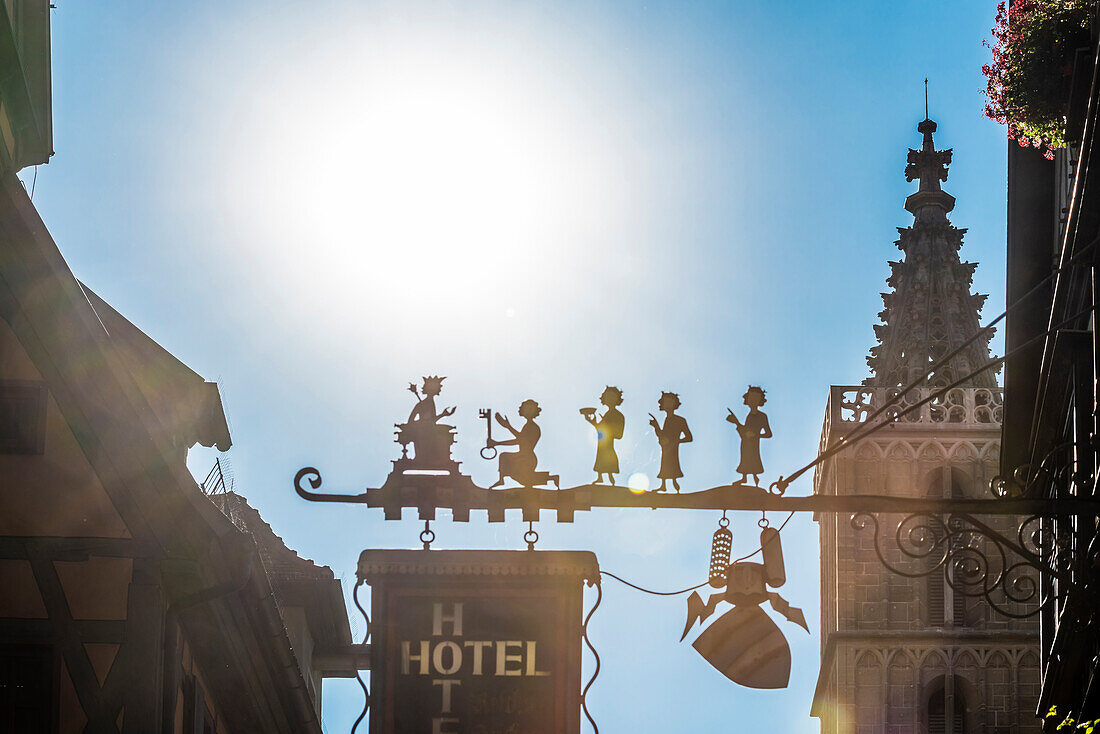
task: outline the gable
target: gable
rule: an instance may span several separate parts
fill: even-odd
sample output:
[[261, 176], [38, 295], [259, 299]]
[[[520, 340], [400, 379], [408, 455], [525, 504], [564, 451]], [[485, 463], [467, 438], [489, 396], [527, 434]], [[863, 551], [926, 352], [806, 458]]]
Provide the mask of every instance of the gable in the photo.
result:
[[102, 537], [130, 537], [129, 532], [80, 447], [38, 371], [6, 321], [0, 319], [0, 385], [40, 386], [45, 391], [44, 422], [41, 453], [16, 453], [0, 452], [0, 476], [5, 478], [0, 493], [0, 535], [29, 536]]

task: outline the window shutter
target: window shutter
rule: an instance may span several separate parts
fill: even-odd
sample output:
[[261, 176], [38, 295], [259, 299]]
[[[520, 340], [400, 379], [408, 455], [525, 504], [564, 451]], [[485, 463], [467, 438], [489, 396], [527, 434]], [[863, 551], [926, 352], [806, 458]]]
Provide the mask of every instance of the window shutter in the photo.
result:
[[945, 579], [942, 573], [936, 572], [926, 578], [927, 588], [927, 615], [928, 625], [934, 627], [942, 627], [945, 623], [944, 593], [945, 589]]
[[953, 601], [952, 605], [953, 617], [953, 627], [962, 627], [967, 626], [966, 613], [966, 597], [957, 590], [953, 590]]
[[945, 692], [942, 687], [931, 696], [928, 705], [928, 730], [929, 734], [947, 734], [946, 729], [945, 702]]

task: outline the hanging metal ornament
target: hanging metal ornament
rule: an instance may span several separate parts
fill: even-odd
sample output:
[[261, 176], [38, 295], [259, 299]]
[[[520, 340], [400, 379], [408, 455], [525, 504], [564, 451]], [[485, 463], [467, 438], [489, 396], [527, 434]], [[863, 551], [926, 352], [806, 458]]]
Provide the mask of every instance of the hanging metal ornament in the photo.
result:
[[723, 588], [727, 582], [727, 569], [730, 563], [733, 535], [728, 528], [730, 521], [724, 512], [722, 517], [719, 521], [719, 528], [713, 533], [708, 584], [715, 588]]
[[[803, 611], [793, 607], [777, 593], [768, 590], [768, 586], [777, 587], [785, 583], [785, 572], [778, 532], [762, 520], [761, 547], [762, 563], [739, 561], [728, 564], [732, 535], [723, 519], [712, 541], [710, 584], [718, 588], [725, 586], [725, 592], [712, 594], [706, 603], [696, 591], [688, 599], [688, 616], [681, 639], [685, 638], [696, 622], [706, 621], [723, 600], [735, 607], [720, 617], [700, 634], [692, 645], [709, 663], [731, 680], [747, 687], [765, 689], [785, 688], [788, 684], [791, 664], [790, 651], [784, 635], [775, 623], [759, 606], [766, 601], [784, 617], [808, 630]], [[728, 563], [722, 573], [715, 569], [724, 557]]]
[[764, 573], [764, 580], [769, 587], [778, 588], [784, 585], [786, 580], [784, 562], [779, 531], [769, 525], [765, 516], [759, 522], [761, 528], [760, 542]]

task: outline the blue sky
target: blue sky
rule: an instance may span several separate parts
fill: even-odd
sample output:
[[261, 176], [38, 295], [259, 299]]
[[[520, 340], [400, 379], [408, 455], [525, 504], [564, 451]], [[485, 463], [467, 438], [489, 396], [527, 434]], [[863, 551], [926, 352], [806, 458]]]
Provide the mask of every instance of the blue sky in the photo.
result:
[[[333, 491], [379, 485], [396, 453], [391, 426], [411, 408], [405, 385], [425, 374], [448, 374], [441, 403], [458, 405], [456, 456], [480, 483], [492, 482], [494, 467], [476, 456], [484, 434], [477, 407], [509, 411], [529, 396], [543, 404], [540, 463], [573, 485], [590, 479], [592, 436], [576, 409], [595, 403], [607, 383], [624, 389], [627, 429], [619, 451], [624, 473], [656, 474], [659, 453], [645, 420], [663, 389], [678, 391], [696, 440], [682, 450], [686, 489], [732, 480], [738, 444], [724, 417], [750, 383], [765, 386], [774, 438], [762, 446], [767, 478], [788, 473], [815, 454], [828, 386], [861, 381], [897, 228], [912, 223], [901, 202], [915, 188], [902, 177], [907, 147], [918, 146], [926, 75], [939, 144], [956, 154], [945, 188], [959, 200], [951, 220], [968, 230], [962, 256], [980, 262], [974, 289], [990, 295], [987, 317], [1003, 309], [1005, 131], [982, 117], [981, 70], [995, 3], [873, 2], [341, 2], [59, 3], [53, 14], [55, 158], [37, 171], [33, 200], [76, 274], [141, 328], [221, 389], [236, 446], [228, 453], [237, 486], [292, 547], [350, 579], [364, 547], [415, 547], [418, 522], [388, 522], [365, 508], [305, 505], [289, 485], [299, 466], [316, 465]], [[808, 711], [818, 665], [817, 527], [809, 517], [796, 517], [784, 532], [790, 602], [805, 609], [814, 635], [781, 621], [793, 649], [791, 687], [769, 692], [737, 688], [708, 666], [680, 637], [684, 601], [644, 596], [609, 580], [591, 632], [605, 666], [589, 700], [604, 731], [664, 731], [685, 725], [735, 732], [818, 730]], [[578, 514], [575, 525], [540, 524], [541, 548], [591, 548], [606, 569], [654, 589], [681, 588], [703, 580], [716, 513], [605, 511]], [[435, 523], [441, 547], [522, 548], [520, 520], [492, 526], [476, 515], [470, 524]], [[326, 683], [325, 730], [345, 732], [362, 703], [355, 682]], [[756, 547], [756, 516], [735, 518], [735, 555]], [[215, 455], [193, 451], [192, 468], [203, 476]], [[809, 476], [789, 491], [809, 493]]]

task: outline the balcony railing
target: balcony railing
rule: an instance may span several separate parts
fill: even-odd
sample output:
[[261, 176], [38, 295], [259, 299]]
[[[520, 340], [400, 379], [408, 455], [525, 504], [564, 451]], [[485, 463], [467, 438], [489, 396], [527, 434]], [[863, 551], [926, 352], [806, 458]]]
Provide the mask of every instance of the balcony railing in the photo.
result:
[[[1002, 420], [1003, 404], [1003, 388], [963, 388], [955, 388], [898, 419], [897, 423], [903, 425], [936, 425], [949, 424], [962, 427], [987, 428], [999, 428]], [[831, 385], [826, 418], [826, 432], [862, 423], [875, 411], [900, 393], [900, 388]], [[939, 391], [934, 388], [917, 388], [910, 391], [886, 410], [879, 419], [896, 416], [907, 407], [918, 402]]]

